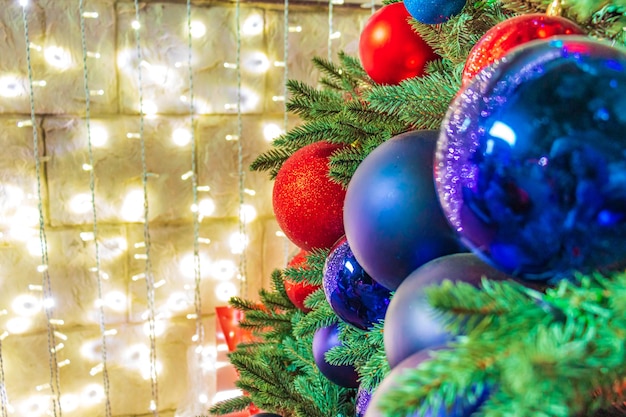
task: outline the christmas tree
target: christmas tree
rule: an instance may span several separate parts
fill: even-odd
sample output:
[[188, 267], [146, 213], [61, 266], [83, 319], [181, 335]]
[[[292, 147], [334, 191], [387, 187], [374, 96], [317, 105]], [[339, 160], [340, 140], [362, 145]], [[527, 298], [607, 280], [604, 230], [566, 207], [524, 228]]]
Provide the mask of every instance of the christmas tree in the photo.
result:
[[[340, 53], [337, 62], [313, 59], [323, 75], [319, 89], [291, 80], [288, 109], [304, 122], [274, 141], [272, 150], [258, 157], [251, 169], [268, 171], [275, 180], [274, 201], [276, 215], [287, 236], [303, 250], [286, 268], [272, 273], [272, 289], [260, 292], [260, 303], [236, 298], [230, 304], [246, 314], [240, 325], [255, 335], [229, 356], [241, 375], [237, 385], [247, 394], [215, 405], [210, 412], [220, 415], [251, 406], [285, 417], [386, 416], [583, 416], [626, 415], [622, 389], [626, 375], [626, 288], [625, 181], [624, 99], [619, 89], [626, 76], [626, 2], [515, 0], [467, 2], [407, 0], [384, 5], [367, 23], [360, 41], [360, 59]], [[388, 207], [374, 215], [370, 195], [378, 204], [392, 187], [377, 169], [384, 163], [400, 165], [412, 182], [403, 199], [417, 198], [404, 208]], [[432, 182], [433, 154], [436, 186], [450, 233], [444, 232], [430, 200], [438, 198], [423, 189], [426, 176]], [[415, 314], [431, 314], [427, 324], [439, 324], [440, 330], [419, 330]], [[455, 228], [469, 248], [496, 268], [467, 253], [451, 238]], [[391, 221], [399, 229], [388, 242], [375, 233]], [[527, 149], [548, 149], [530, 162]], [[421, 210], [429, 212], [420, 223], [411, 223]], [[597, 77], [590, 87], [583, 73]], [[592, 112], [591, 123], [578, 110]], [[416, 334], [434, 342], [413, 341]], [[494, 113], [500, 119], [487, 124]]]

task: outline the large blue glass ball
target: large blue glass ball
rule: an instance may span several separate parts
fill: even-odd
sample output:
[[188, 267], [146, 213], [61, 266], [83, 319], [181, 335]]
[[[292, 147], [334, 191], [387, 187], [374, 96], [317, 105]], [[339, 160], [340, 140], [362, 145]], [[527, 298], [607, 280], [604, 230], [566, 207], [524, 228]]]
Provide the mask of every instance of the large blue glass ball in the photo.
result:
[[410, 131], [394, 137], [375, 148], [361, 163], [349, 183], [344, 204], [344, 228], [350, 247], [360, 264], [374, 280], [391, 290], [395, 290], [406, 277], [417, 268], [429, 261], [438, 257], [461, 251], [457, 238], [447, 222], [437, 197], [433, 177], [433, 163], [437, 131]]
[[448, 20], [453, 16], [459, 14], [462, 10], [466, 3], [466, 0], [403, 0], [405, 6], [410, 15], [419, 22], [426, 24], [439, 24]]
[[326, 298], [334, 312], [345, 322], [363, 330], [367, 329], [380, 320], [384, 319], [387, 308], [390, 302], [391, 292], [386, 288], [376, 282], [364, 271], [355, 258], [345, 237], [343, 237], [331, 249], [325, 263], [323, 275], [323, 286]]
[[626, 52], [589, 38], [570, 36], [532, 42], [515, 50], [493, 66], [484, 70], [454, 100], [442, 125], [436, 153], [435, 175], [439, 197], [447, 218], [467, 246], [505, 272], [531, 280], [552, 281], [572, 276], [574, 271], [587, 272], [618, 267], [626, 262], [626, 93]]

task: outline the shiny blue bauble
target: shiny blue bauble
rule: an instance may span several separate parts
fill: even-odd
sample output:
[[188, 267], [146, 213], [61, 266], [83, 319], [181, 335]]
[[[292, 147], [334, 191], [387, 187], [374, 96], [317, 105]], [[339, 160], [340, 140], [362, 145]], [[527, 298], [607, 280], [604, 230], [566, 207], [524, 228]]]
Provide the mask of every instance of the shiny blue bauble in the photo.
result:
[[342, 342], [339, 338], [340, 330], [338, 324], [320, 328], [316, 331], [313, 338], [312, 350], [315, 363], [320, 371], [327, 379], [340, 386], [350, 388], [356, 388], [359, 386], [358, 375], [354, 366], [348, 365], [333, 365], [327, 362], [325, 356], [328, 351], [335, 347], [342, 346]]
[[451, 17], [460, 13], [465, 5], [467, 0], [404, 0], [404, 4], [407, 10], [412, 17], [419, 22], [426, 24], [439, 24], [445, 22]]
[[531, 42], [515, 50], [493, 66], [482, 71], [454, 100], [443, 123], [437, 147], [435, 173], [438, 193], [447, 218], [467, 246], [499, 269], [529, 280], [552, 282], [573, 276], [575, 271], [586, 273], [623, 267], [626, 262], [626, 85], [626, 52], [589, 38], [569, 36]]
[[466, 253], [449, 255], [429, 262], [412, 273], [398, 288], [393, 297], [385, 317], [384, 334], [385, 351], [389, 364], [393, 368], [405, 359], [416, 352], [443, 344], [450, 340], [452, 336], [445, 330], [445, 323], [429, 304], [424, 290], [429, 286], [441, 284], [445, 280], [456, 282], [464, 282], [478, 287], [483, 277], [495, 280], [503, 280], [510, 279], [507, 275], [495, 269], [472, 254]]
[[[438, 346], [431, 349], [419, 351], [406, 358], [392, 370], [375, 390], [369, 403], [364, 417], [384, 417], [380, 405], [381, 400], [391, 391], [400, 388], [398, 384], [398, 379], [401, 375], [409, 370], [419, 367], [423, 362], [432, 358], [432, 352], [443, 348]], [[485, 389], [481, 391], [472, 393], [473, 401], [469, 401], [463, 398], [457, 398], [450, 408], [441, 407], [435, 410], [429, 408], [423, 415], [423, 417], [468, 417], [477, 410], [485, 401], [489, 396], [489, 390]], [[415, 412], [404, 416], [396, 416], [399, 417], [419, 417], [419, 413]]]
[[372, 392], [359, 387], [356, 397], [355, 402], [355, 417], [364, 417], [369, 405], [372, 396]]
[[365, 330], [380, 320], [384, 319], [387, 308], [390, 302], [391, 294], [389, 290], [376, 282], [364, 271], [355, 258], [345, 237], [343, 237], [331, 249], [325, 263], [323, 275], [323, 287], [326, 298], [333, 310], [340, 319], [355, 327]]
[[395, 290], [410, 273], [423, 264], [438, 257], [457, 252], [461, 250], [453, 231], [447, 223], [437, 197], [433, 177], [433, 162], [437, 131], [411, 131], [390, 139], [373, 150], [358, 167], [349, 183], [344, 204], [344, 227], [350, 247], [359, 263], [374, 280], [390, 290]]

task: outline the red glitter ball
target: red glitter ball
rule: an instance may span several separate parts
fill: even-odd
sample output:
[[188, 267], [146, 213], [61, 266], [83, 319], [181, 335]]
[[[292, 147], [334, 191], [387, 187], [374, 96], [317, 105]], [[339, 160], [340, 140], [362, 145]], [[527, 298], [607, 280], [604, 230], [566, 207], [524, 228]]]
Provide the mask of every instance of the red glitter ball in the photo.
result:
[[562, 17], [539, 14], [528, 14], [514, 17], [506, 20], [489, 29], [485, 34], [474, 46], [468, 56], [463, 72], [462, 85], [467, 85], [476, 74], [499, 59], [518, 46], [534, 40], [543, 39], [563, 35], [578, 35], [585, 34], [584, 30], [573, 22]]
[[[296, 283], [288, 279], [285, 279], [284, 284], [288, 297], [296, 307], [303, 311], [307, 312], [311, 310], [304, 306], [304, 300], [312, 293], [321, 286], [316, 285], [312, 285], [306, 282], [302, 282]], [[297, 267], [307, 268], [306, 257], [310, 253], [304, 250], [300, 250], [289, 262], [287, 266], [293, 268], [299, 268]]]
[[402, 2], [384, 6], [369, 18], [360, 36], [359, 47], [359, 53], [362, 65], [367, 74], [377, 83], [395, 85], [406, 79], [423, 75], [427, 63], [439, 57], [433, 50], [413, 29], [408, 21], [411, 16]]
[[329, 156], [342, 146], [323, 142], [318, 142], [301, 148], [285, 161], [278, 173], [274, 184], [273, 195], [273, 210], [279, 225], [287, 237], [296, 245], [302, 249], [310, 251], [314, 249], [328, 249], [344, 234], [343, 219], [343, 205], [346, 192], [341, 185], [335, 183], [328, 177], [329, 163]]

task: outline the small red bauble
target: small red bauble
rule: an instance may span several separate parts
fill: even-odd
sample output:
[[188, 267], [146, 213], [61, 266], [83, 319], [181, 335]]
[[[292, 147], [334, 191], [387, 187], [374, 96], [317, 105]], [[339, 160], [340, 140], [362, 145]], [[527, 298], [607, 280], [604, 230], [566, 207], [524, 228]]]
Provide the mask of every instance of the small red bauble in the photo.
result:
[[411, 17], [403, 3], [399, 2], [384, 6], [370, 17], [361, 33], [359, 45], [359, 53], [362, 65], [367, 74], [377, 83], [395, 85], [406, 79], [423, 75], [425, 66], [428, 62], [438, 58], [431, 47], [414, 31], [407, 19]]
[[341, 146], [324, 142], [319, 142], [302, 147], [286, 160], [276, 176], [273, 192], [273, 207], [277, 222], [287, 237], [296, 245], [304, 250], [325, 249], [329, 248], [344, 234], [343, 221], [343, 205], [346, 191], [339, 184], [332, 182], [328, 175], [329, 169], [329, 158], [333, 152], [341, 148]]
[[561, 17], [542, 14], [528, 14], [514, 17], [506, 20], [489, 29], [485, 34], [474, 46], [468, 56], [463, 72], [462, 84], [466, 86], [476, 74], [502, 57], [515, 47], [531, 41], [562, 35], [576, 35], [585, 34], [584, 30], [571, 21]]
[[[317, 290], [320, 286], [310, 284], [306, 282], [301, 282], [297, 283], [285, 278], [284, 284], [286, 292], [292, 303], [301, 310], [307, 312], [312, 311], [304, 306], [304, 300], [312, 293]], [[306, 257], [310, 253], [304, 250], [300, 250], [289, 262], [287, 266], [293, 268], [299, 268], [297, 267], [307, 268], [306, 261]]]

